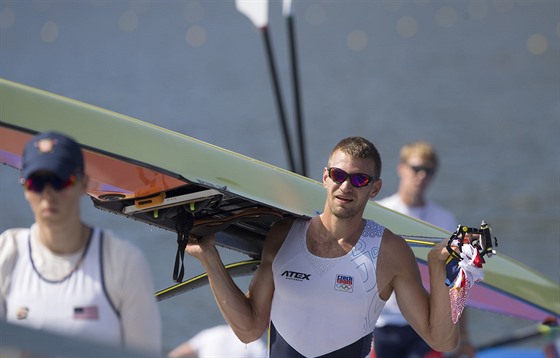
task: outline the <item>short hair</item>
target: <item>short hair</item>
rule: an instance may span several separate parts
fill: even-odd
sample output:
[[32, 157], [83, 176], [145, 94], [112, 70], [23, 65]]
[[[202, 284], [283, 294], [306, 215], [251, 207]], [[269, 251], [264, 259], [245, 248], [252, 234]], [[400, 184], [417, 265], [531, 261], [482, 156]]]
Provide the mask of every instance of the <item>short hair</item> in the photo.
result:
[[434, 147], [432, 144], [426, 141], [417, 141], [406, 144], [401, 148], [400, 155], [400, 159], [401, 163], [407, 163], [413, 155], [417, 155], [424, 160], [431, 162], [434, 166], [434, 168], [438, 168], [439, 162], [438, 157]]
[[329, 162], [336, 151], [341, 151], [357, 159], [371, 159], [374, 163], [374, 176], [379, 179], [381, 175], [382, 163], [379, 151], [372, 142], [362, 137], [354, 136], [345, 138], [338, 142], [332, 150], [329, 156]]

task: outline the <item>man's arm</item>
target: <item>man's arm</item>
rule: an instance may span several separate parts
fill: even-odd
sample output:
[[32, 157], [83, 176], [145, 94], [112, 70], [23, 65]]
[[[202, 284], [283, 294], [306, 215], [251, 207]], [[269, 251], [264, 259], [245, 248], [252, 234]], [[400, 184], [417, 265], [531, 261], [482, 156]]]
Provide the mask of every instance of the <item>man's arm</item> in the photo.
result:
[[469, 334], [468, 323], [468, 318], [469, 309], [466, 307], [459, 320], [460, 332], [460, 337], [458, 345], [451, 355], [453, 357], [474, 358], [476, 354], [476, 347], [471, 343]]
[[[390, 239], [382, 244], [383, 256], [383, 264], [390, 265], [390, 271], [394, 273], [390, 282], [396, 295], [400, 310], [405, 318], [416, 331], [435, 351], [451, 351], [458, 345], [459, 327], [451, 322], [451, 308], [449, 296], [449, 289], [445, 284], [446, 273], [445, 268], [445, 261], [449, 254], [445, 247], [447, 243], [443, 242], [434, 247], [428, 255], [428, 266], [430, 274], [430, 282], [431, 292], [427, 293], [422, 284], [420, 273], [414, 254], [406, 242], [401, 238], [389, 232], [386, 236]], [[384, 244], [388, 244], [383, 250]]]
[[274, 289], [272, 266], [274, 258], [291, 226], [291, 221], [285, 222], [281, 221], [273, 226], [265, 241], [261, 263], [255, 272], [247, 293], [243, 293], [229, 275], [225, 269], [215, 245], [215, 236], [211, 235], [198, 240], [190, 239], [186, 249], [189, 254], [199, 259], [208, 275], [209, 283], [217, 303], [224, 318], [241, 341], [247, 343], [257, 340], [268, 326]]

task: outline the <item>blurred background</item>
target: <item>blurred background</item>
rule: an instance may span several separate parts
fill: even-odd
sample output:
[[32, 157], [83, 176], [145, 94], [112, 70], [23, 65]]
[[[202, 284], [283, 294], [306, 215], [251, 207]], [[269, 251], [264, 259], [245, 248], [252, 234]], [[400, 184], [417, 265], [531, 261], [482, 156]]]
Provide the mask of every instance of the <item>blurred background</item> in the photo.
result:
[[[441, 168], [430, 192], [431, 198], [454, 212], [463, 225], [478, 226], [483, 219], [490, 223], [499, 241], [498, 252], [560, 281], [560, 1], [416, 1], [293, 1], [299, 66], [308, 176], [319, 181], [331, 148], [344, 136], [361, 135], [371, 139], [380, 149], [384, 164], [382, 197], [392, 194], [397, 188], [396, 166], [400, 147], [406, 142], [421, 139], [433, 142], [440, 155]], [[125, 114], [289, 170], [261, 32], [235, 8], [235, 1], [1, 1], [0, 6], [0, 77], [15, 81]], [[99, 211], [84, 197], [84, 218], [90, 224], [103, 226], [140, 246], [150, 261], [158, 290], [170, 286], [176, 247], [174, 234]], [[224, 322], [207, 287], [159, 303], [164, 323], [164, 346], [167, 351], [204, 328]], [[292, 138], [295, 134], [286, 22], [278, 0], [269, 2], [269, 31]], [[5, 166], [0, 167], [0, 230], [32, 224], [33, 219], [16, 180], [20, 174]], [[532, 323], [476, 310], [470, 320], [472, 336], [479, 343]], [[202, 272], [200, 265], [187, 258], [187, 276]], [[225, 249], [222, 256], [226, 262], [244, 257]], [[239, 286], [246, 288], [249, 278], [238, 279]], [[189, 153], [171, 153], [179, 160]]]

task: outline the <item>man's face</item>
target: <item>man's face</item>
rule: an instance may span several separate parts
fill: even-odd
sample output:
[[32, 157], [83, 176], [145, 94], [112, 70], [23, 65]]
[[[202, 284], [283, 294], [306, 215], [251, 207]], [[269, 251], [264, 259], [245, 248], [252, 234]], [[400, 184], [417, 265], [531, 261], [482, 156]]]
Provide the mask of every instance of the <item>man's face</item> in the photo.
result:
[[435, 164], [417, 155], [412, 155], [406, 163], [400, 163], [398, 167], [398, 172], [401, 182], [401, 186], [405, 188], [409, 192], [414, 192], [418, 194], [423, 194], [428, 187], [435, 174]]
[[[349, 177], [341, 183], [335, 182], [329, 175], [326, 168], [323, 174], [323, 184], [327, 191], [327, 206], [334, 216], [342, 219], [351, 218], [358, 215], [361, 217], [364, 209], [369, 199], [373, 198], [379, 191], [381, 187], [381, 180], [376, 180], [362, 187], [356, 187], [352, 185]], [[336, 151], [332, 156], [329, 162], [329, 168], [338, 168], [349, 174], [362, 173], [374, 177], [374, 162], [369, 159], [356, 159], [341, 151]]]

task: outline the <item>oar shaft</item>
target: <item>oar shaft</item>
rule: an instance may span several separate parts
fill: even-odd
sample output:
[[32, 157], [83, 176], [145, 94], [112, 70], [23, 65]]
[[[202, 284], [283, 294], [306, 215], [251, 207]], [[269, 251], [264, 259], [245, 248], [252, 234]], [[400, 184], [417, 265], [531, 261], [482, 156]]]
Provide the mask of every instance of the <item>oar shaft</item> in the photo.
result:
[[263, 36], [264, 44], [266, 51], [275, 97], [278, 112], [281, 126], [282, 128], [285, 146], [287, 153], [289, 162], [290, 170], [294, 172], [297, 171], [294, 159], [290, 136], [285, 114], [284, 106], [279, 84], [277, 77], [277, 73], [272, 50], [271, 42], [269, 36], [267, 26], [261, 29]]
[[433, 246], [448, 238], [438, 237], [417, 236], [409, 235], [398, 235], [404, 238], [409, 244], [414, 244], [422, 246]]
[[[206, 272], [192, 277], [182, 282], [159, 291], [155, 293], [156, 300], [161, 301], [186, 292], [190, 291], [208, 284], [208, 276]], [[260, 263], [260, 260], [251, 260], [247, 261], [242, 261], [229, 264], [224, 266], [229, 275], [233, 278], [246, 276], [254, 273]]]
[[287, 16], [287, 23], [291, 65], [294, 108], [297, 127], [296, 126], [300, 153], [301, 174], [307, 177], [306, 148], [304, 138], [305, 138], [304, 131], [302, 110], [301, 109], [301, 99], [299, 79], [299, 73], [297, 59], [297, 52], [295, 36], [295, 26], [293, 16], [291, 15]]

